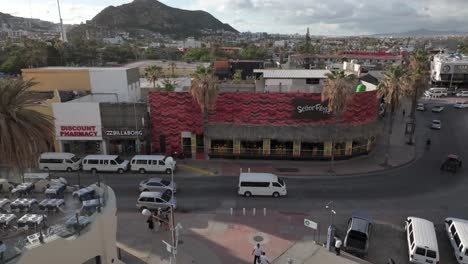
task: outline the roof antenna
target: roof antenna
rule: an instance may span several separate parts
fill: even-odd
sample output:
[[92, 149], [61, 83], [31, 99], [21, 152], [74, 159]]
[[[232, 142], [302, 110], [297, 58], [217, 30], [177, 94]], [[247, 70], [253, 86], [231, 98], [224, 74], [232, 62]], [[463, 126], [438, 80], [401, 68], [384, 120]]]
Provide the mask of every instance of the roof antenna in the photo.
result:
[[61, 12], [59, 0], [57, 0], [59, 14], [61, 30], [61, 39], [63, 42], [67, 42], [68, 41], [67, 39], [66, 32], [63, 25], [63, 21], [61, 16]]

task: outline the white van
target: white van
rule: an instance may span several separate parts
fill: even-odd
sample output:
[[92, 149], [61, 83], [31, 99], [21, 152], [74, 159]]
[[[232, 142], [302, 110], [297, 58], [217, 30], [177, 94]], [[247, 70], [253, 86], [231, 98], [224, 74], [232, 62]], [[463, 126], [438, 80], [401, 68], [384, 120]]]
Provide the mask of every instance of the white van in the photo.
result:
[[453, 248], [455, 256], [459, 264], [468, 264], [468, 221], [466, 220], [454, 218], [445, 218], [445, 228], [451, 244]]
[[66, 171], [70, 172], [75, 171], [80, 169], [81, 164], [81, 160], [73, 154], [71, 153], [48, 152], [46, 153], [42, 153], [39, 158], [39, 169], [47, 172], [50, 171]]
[[434, 225], [433, 223], [427, 220], [421, 218], [415, 217], [408, 217], [405, 222], [405, 228], [407, 237], [409, 254], [409, 263], [415, 263], [428, 264], [426, 263], [439, 264], [439, 258], [438, 245]]
[[238, 194], [248, 197], [255, 195], [273, 196], [274, 197], [284, 196], [287, 194], [286, 185], [284, 181], [273, 174], [269, 173], [249, 173], [241, 173], [239, 179]]
[[171, 174], [175, 169], [176, 163], [172, 157], [167, 157], [163, 155], [135, 155], [131, 160], [131, 171], [136, 171], [141, 173], [152, 172], [164, 172], [167, 174]]
[[448, 96], [448, 89], [446, 88], [440, 88], [434, 87], [436, 88], [431, 88], [426, 91], [425, 94], [426, 96], [431, 97], [435, 97]]
[[128, 170], [129, 162], [126, 160], [122, 160], [119, 156], [115, 155], [89, 155], [83, 158], [82, 167], [84, 171], [95, 171], [93, 172], [103, 171], [123, 173]]

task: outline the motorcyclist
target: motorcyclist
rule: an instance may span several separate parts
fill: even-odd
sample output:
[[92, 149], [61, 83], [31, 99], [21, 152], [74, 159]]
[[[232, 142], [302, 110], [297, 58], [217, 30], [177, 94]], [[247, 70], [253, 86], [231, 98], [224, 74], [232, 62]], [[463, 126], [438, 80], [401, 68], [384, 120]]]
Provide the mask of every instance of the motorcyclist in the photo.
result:
[[431, 140], [429, 137], [426, 142], [426, 146], [429, 147], [431, 144]]

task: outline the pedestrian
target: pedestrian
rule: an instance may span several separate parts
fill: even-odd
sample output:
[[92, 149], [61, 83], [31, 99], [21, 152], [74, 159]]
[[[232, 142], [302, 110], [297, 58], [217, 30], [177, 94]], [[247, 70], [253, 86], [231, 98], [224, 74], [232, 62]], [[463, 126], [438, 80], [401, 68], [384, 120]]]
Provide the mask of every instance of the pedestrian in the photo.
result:
[[341, 247], [342, 245], [342, 241], [339, 239], [337, 239], [335, 243], [335, 247], [336, 255], [339, 256], [340, 254]]
[[402, 113], [404, 118], [406, 111], [405, 113], [405, 109], [403, 109]]
[[260, 264], [271, 264], [271, 263], [267, 257], [265, 252], [262, 252], [262, 255], [260, 257]]
[[153, 216], [151, 216], [147, 219], [148, 227], [151, 231], [154, 231], [154, 227]]
[[257, 243], [257, 244], [252, 251], [252, 255], [254, 255], [254, 262], [252, 263], [256, 264], [259, 263], [261, 254], [262, 254], [262, 248], [261, 248], [259, 243]]
[[6, 250], [7, 249], [5, 243], [4, 245], [3, 241], [0, 240], [0, 263], [3, 263], [4, 259], [4, 254]]

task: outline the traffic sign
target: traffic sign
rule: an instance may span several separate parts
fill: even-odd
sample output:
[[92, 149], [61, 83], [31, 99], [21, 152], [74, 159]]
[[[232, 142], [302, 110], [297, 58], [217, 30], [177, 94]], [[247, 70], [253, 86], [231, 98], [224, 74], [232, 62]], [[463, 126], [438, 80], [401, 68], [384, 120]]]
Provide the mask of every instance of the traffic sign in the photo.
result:
[[304, 219], [304, 225], [307, 227], [311, 228], [315, 230], [317, 230], [317, 223], [312, 221], [308, 219]]

